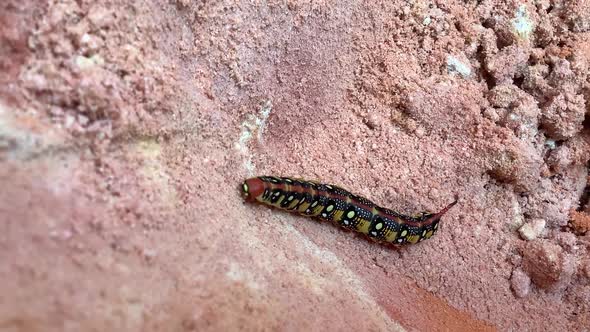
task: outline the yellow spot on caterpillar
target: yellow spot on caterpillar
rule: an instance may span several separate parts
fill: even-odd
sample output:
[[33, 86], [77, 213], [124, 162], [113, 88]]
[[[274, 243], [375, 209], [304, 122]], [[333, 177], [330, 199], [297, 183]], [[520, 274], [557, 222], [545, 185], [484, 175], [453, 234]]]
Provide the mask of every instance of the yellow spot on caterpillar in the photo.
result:
[[243, 189], [244, 193], [248, 193], [249, 189], [248, 185], [245, 183], [243, 183]]
[[427, 232], [425, 236], [425, 238], [429, 238], [433, 235], [433, 231], [431, 230]]
[[417, 243], [420, 238], [420, 236], [416, 235], [411, 235], [406, 238], [408, 242], [412, 243], [413, 244]]
[[290, 201], [294, 199], [294, 196], [292, 195], [290, 196], [289, 196], [287, 200]]
[[293, 200], [286, 208], [290, 210], [294, 208], [298, 205], [298, 200]]
[[371, 223], [367, 220], [362, 218], [358, 220], [358, 222], [356, 230], [361, 233], [364, 234], [368, 234], [370, 225]]
[[337, 210], [334, 214], [332, 218], [333, 218], [333, 220], [338, 222], [343, 219], [342, 218], [342, 217], [344, 213], [345, 212], [341, 210]]
[[386, 231], [385, 237], [388, 242], [392, 242], [396, 240], [398, 232], [392, 231]]
[[298, 211], [301, 213], [305, 212], [310, 207], [310, 203], [306, 202], [304, 203], [303, 203], [299, 206]]
[[278, 199], [275, 204], [275, 206], [280, 207], [282, 201], [284, 200], [285, 196], [283, 195], [281, 195]]
[[402, 238], [406, 236], [407, 234], [407, 230], [403, 230], [400, 235]]
[[316, 207], [318, 203], [318, 201], [314, 201], [311, 205], [312, 208]]
[[380, 223], [376, 225], [375, 228], [377, 230], [379, 230], [383, 228], [383, 224], [381, 223]]
[[327, 212], [331, 212], [334, 208], [334, 206], [333, 205], [329, 205], [326, 209]]
[[422, 233], [422, 237], [424, 237], [425, 236], [427, 231], [425, 229]]
[[[315, 216], [319, 215], [322, 211], [324, 207], [320, 205], [315, 204], [317, 205], [314, 208], [312, 203], [312, 211], [311, 215], [314, 216]], [[317, 201], [316, 202], [317, 204]]]
[[353, 211], [349, 211], [347, 214], [347, 218], [351, 219], [355, 216], [355, 212]]

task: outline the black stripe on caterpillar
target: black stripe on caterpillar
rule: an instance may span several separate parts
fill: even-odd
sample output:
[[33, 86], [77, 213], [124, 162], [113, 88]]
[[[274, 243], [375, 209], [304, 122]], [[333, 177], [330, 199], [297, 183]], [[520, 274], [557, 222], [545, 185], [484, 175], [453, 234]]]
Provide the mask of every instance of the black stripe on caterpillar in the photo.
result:
[[267, 176], [246, 179], [242, 184], [242, 195], [246, 201], [256, 202], [293, 212], [306, 216], [318, 218], [327, 221], [331, 221], [344, 228], [364, 234], [374, 241], [396, 244], [414, 244], [430, 238], [436, 233], [441, 217], [452, 207], [457, 203], [457, 199], [437, 213], [422, 212], [412, 216], [407, 216], [392, 210], [380, 207], [367, 199], [353, 194], [338, 186], [291, 178]]

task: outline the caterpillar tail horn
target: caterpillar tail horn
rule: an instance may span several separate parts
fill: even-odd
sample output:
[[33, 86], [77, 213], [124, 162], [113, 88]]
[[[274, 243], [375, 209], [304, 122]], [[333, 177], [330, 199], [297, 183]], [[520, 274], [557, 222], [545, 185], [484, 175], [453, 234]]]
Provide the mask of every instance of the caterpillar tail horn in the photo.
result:
[[438, 220], [445, 214], [454, 206], [458, 203], [459, 199], [459, 197], [457, 196], [455, 196], [455, 200], [444, 208], [438, 212], [432, 215], [429, 219], [429, 220], [434, 221]]

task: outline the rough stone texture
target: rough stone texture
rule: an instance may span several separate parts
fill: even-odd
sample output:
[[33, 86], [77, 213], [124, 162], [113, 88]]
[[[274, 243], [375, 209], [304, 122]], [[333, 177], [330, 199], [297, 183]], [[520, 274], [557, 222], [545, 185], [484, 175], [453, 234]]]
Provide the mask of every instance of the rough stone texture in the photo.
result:
[[573, 32], [586, 32], [590, 31], [590, 3], [585, 0], [574, 0], [572, 1], [565, 1], [564, 4], [563, 15], [566, 19], [570, 26]]
[[573, 273], [573, 266], [571, 258], [566, 255], [561, 247], [546, 240], [541, 239], [527, 244], [523, 250], [523, 270], [530, 276], [532, 281], [538, 286], [546, 289], [555, 288], [558, 283], [565, 284]]
[[[590, 209], [585, 198], [590, 152], [588, 134], [590, 39], [585, 1], [395, 1], [383, 2], [285, 1], [176, 1], [4, 0], [0, 6], [0, 184], [0, 329], [31, 331], [130, 330], [155, 331], [365, 330], [370, 331], [579, 330], [588, 326], [588, 256], [590, 236], [584, 226]], [[397, 250], [379, 246], [328, 225], [243, 203], [236, 186], [246, 177], [264, 174], [299, 176], [339, 184], [393, 209], [407, 213], [438, 209], [459, 195], [459, 204], [444, 218], [439, 234], [427, 242]], [[525, 220], [545, 219], [547, 238], [524, 242], [517, 233]]]
[[590, 281], [590, 261], [589, 259], [585, 259], [587, 260], [582, 261], [580, 265], [581, 268], [580, 269], [582, 276]]
[[560, 139], [565, 139], [570, 138], [577, 134], [582, 128], [582, 124], [584, 120], [585, 112], [585, 102], [582, 95], [560, 94], [548, 102], [546, 106], [542, 108], [542, 120], [541, 122], [548, 135], [553, 138]]
[[570, 225], [575, 233], [578, 234], [582, 234], [582, 235], [587, 233], [590, 232], [590, 216], [586, 213], [582, 213], [573, 211]]
[[587, 164], [590, 158], [590, 132], [587, 131], [576, 137], [566, 141], [564, 144], [550, 150], [546, 160], [547, 165], [558, 174], [567, 171], [569, 168], [582, 166]]
[[538, 126], [540, 110], [537, 105], [534, 97], [526, 93], [516, 86], [511, 84], [496, 85], [490, 92], [488, 99], [491, 105], [497, 109], [498, 118], [495, 122], [503, 126], [511, 129], [518, 138], [525, 140], [533, 140], [538, 133]]
[[573, 254], [575, 254], [578, 249], [577, 244], [577, 237], [574, 233], [570, 232], [562, 232], [556, 231], [554, 235], [553, 236], [559, 245], [567, 252]]

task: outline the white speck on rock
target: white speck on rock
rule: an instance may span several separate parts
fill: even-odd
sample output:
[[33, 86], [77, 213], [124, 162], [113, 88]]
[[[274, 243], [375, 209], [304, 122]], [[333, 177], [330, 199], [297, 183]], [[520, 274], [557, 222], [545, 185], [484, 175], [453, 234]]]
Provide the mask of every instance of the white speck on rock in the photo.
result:
[[104, 64], [104, 60], [98, 55], [91, 56], [93, 57], [78, 56], [75, 58], [75, 62], [78, 67], [82, 70], [86, 70], [92, 68], [96, 66], [100, 66]]
[[525, 5], [520, 5], [515, 14], [515, 18], [511, 21], [513, 28], [516, 33], [516, 35], [523, 39], [527, 40], [530, 36], [534, 29], [534, 23], [530, 19], [527, 14]]
[[529, 293], [531, 288], [531, 280], [529, 276], [522, 270], [519, 268], [514, 270], [511, 277], [510, 281], [511, 283], [511, 287], [515, 295], [520, 298], [526, 297]]
[[469, 65], [462, 62], [458, 59], [453, 56], [448, 56], [447, 59], [447, 71], [451, 74], [457, 73], [463, 77], [466, 78], [470, 76], [471, 74], [471, 69]]
[[263, 104], [259, 112], [258, 116], [250, 115], [248, 119], [242, 123], [242, 128], [240, 137], [238, 141], [235, 145], [236, 149], [240, 151], [245, 156], [244, 165], [245, 169], [249, 171], [249, 174], [253, 174], [255, 167], [252, 161], [253, 156], [249, 148], [249, 144], [254, 134], [256, 134], [259, 143], [263, 144], [263, 134], [266, 124], [266, 122], [272, 110], [272, 104], [270, 100], [266, 100]]
[[157, 254], [156, 250], [152, 249], [144, 249], [143, 252], [144, 257], [149, 260], [153, 259]]
[[557, 145], [556, 144], [555, 140], [551, 139], [547, 139], [545, 143], [545, 147], [546, 146], [550, 149], [555, 149]]
[[61, 231], [57, 230], [52, 230], [49, 234], [50, 237], [52, 238], [61, 240], [66, 241], [72, 238], [73, 234], [71, 230], [66, 229]]
[[522, 226], [519, 230], [520, 236], [525, 240], [530, 241], [535, 239], [541, 235], [546, 225], [546, 221], [543, 219], [533, 219]]

